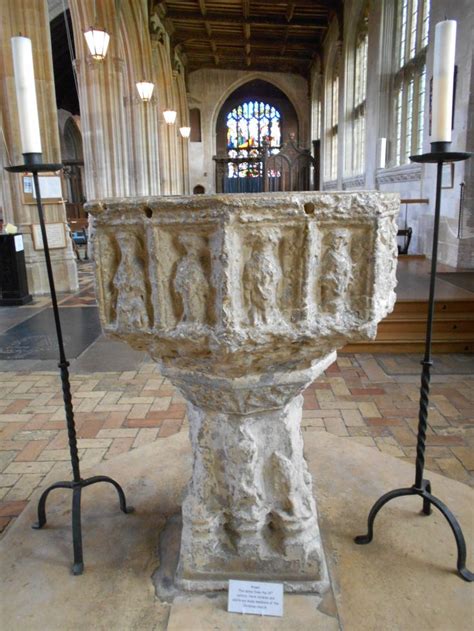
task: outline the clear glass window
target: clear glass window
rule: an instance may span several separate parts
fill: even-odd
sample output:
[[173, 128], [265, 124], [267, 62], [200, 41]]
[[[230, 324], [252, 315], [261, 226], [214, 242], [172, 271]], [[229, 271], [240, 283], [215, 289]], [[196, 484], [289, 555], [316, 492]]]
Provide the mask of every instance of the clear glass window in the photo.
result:
[[394, 148], [392, 156], [392, 162], [394, 166], [405, 164], [409, 162], [409, 156], [420, 152], [422, 148], [424, 125], [424, 115], [426, 84], [426, 54], [428, 42], [430, 0], [399, 0], [395, 32], [395, 57], [398, 61], [398, 68], [393, 77], [393, 134]]

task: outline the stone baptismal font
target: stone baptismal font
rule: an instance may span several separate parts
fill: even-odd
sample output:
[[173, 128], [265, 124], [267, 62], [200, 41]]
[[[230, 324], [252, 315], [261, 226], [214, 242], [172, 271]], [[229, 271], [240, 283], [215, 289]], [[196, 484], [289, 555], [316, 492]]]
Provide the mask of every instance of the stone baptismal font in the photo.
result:
[[194, 467], [182, 508], [183, 529], [176, 583], [185, 590], [226, 589], [229, 578], [284, 582], [286, 591], [325, 591], [329, 581], [320, 537], [311, 477], [304, 458], [300, 426], [304, 389], [336, 360], [336, 350], [351, 341], [374, 338], [378, 322], [392, 310], [395, 301], [396, 239], [399, 199], [395, 194], [361, 193], [291, 193], [114, 199], [89, 204], [87, 209], [95, 217], [95, 260], [101, 320], [105, 333], [149, 353], [187, 401]]

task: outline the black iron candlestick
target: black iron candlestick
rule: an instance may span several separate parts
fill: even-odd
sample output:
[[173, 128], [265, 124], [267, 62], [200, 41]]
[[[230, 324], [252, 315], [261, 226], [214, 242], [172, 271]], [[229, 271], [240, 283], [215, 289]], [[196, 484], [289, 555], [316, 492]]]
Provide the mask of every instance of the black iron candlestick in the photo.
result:
[[474, 581], [474, 574], [466, 568], [466, 545], [462, 530], [456, 518], [446, 505], [431, 493], [431, 485], [429, 480], [424, 479], [425, 447], [429, 403], [430, 373], [433, 363], [431, 355], [432, 330], [434, 309], [440, 211], [442, 172], [443, 163], [462, 161], [468, 159], [472, 154], [464, 152], [449, 152], [449, 143], [431, 143], [431, 152], [417, 156], [411, 156], [410, 160], [414, 162], [437, 164], [437, 172], [433, 240], [427, 325], [424, 357], [422, 361], [418, 433], [417, 437], [415, 482], [412, 487], [395, 489], [383, 495], [375, 502], [368, 516], [368, 534], [354, 538], [357, 544], [366, 544], [371, 542], [373, 537], [373, 525], [376, 516], [382, 507], [391, 500], [397, 497], [417, 495], [423, 499], [422, 512], [426, 515], [431, 515], [431, 505], [435, 506], [447, 520], [455, 538], [457, 549], [457, 570], [459, 575], [468, 582]]
[[81, 522], [81, 494], [83, 488], [99, 482], [108, 482], [114, 486], [119, 496], [120, 508], [125, 514], [133, 511], [132, 507], [126, 505], [125, 495], [120, 485], [114, 480], [107, 476], [95, 476], [85, 479], [81, 478], [74, 417], [68, 367], [69, 363], [66, 358], [64, 347], [58, 306], [43, 211], [38, 174], [42, 172], [58, 171], [62, 168], [62, 164], [43, 164], [41, 153], [24, 153], [25, 164], [6, 168], [7, 171], [16, 173], [31, 172], [33, 176], [35, 194], [44, 249], [44, 253], [59, 349], [59, 363], [62, 385], [63, 396], [73, 477], [72, 481], [62, 481], [52, 484], [42, 493], [38, 505], [38, 522], [32, 526], [36, 529], [41, 529], [46, 523], [46, 513], [45, 509], [47, 497], [52, 490], [59, 488], [71, 489], [73, 494], [72, 503], [72, 528], [74, 561], [72, 569], [74, 575], [81, 575], [84, 567], [83, 558]]

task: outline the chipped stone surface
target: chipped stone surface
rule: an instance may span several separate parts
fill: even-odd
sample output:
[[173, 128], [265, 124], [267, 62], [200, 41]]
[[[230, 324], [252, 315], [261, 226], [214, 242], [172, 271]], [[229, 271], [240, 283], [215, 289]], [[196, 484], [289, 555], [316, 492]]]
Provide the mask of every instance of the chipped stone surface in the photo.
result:
[[256, 578], [284, 581], [287, 591], [323, 591], [327, 585], [327, 573], [319, 535], [316, 510], [300, 432], [302, 392], [335, 358], [335, 350], [350, 341], [374, 338], [377, 324], [393, 307], [396, 260], [396, 224], [399, 202], [397, 195], [361, 192], [236, 195], [109, 200], [87, 205], [95, 220], [96, 269], [101, 321], [106, 334], [128, 342], [134, 349], [147, 350], [187, 400], [194, 459], [193, 474], [183, 506], [183, 533], [178, 573], [180, 585], [187, 589], [224, 589], [229, 578]]

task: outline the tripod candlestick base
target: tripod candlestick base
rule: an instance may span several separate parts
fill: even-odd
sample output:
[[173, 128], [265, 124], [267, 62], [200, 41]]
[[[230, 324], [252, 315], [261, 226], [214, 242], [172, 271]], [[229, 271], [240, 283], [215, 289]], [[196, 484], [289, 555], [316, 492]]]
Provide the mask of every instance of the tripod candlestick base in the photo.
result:
[[127, 506], [124, 492], [119, 484], [114, 480], [106, 476], [96, 476], [85, 479], [81, 478], [71, 391], [68, 369], [69, 365], [65, 353], [60, 318], [44, 217], [38, 173], [62, 170], [62, 164], [54, 163], [46, 164], [42, 162], [42, 153], [26, 153], [24, 157], [24, 164], [5, 168], [8, 172], [17, 173], [32, 172], [43, 245], [58, 345], [59, 355], [59, 361], [58, 365], [60, 372], [72, 470], [73, 480], [54, 483], [43, 492], [38, 503], [38, 521], [33, 525], [33, 529], [41, 529], [46, 523], [46, 514], [45, 510], [47, 497], [52, 490], [59, 488], [71, 489], [73, 493], [72, 504], [72, 524], [74, 563], [72, 570], [74, 575], [82, 574], [84, 566], [83, 561], [81, 518], [81, 497], [82, 489], [95, 483], [102, 482], [108, 482], [114, 486], [119, 496], [120, 508], [125, 513], [133, 512], [133, 508]]
[[423, 505], [422, 512], [426, 515], [430, 515], [432, 505], [438, 509], [448, 522], [454, 535], [457, 547], [457, 571], [460, 577], [469, 582], [474, 581], [474, 574], [466, 568], [466, 545], [462, 530], [457, 520], [447, 506], [431, 493], [431, 483], [423, 477], [425, 460], [426, 440], [426, 432], [428, 419], [429, 401], [430, 374], [433, 363], [431, 355], [431, 347], [434, 313], [435, 291], [440, 212], [442, 169], [443, 163], [467, 160], [472, 154], [465, 152], [448, 152], [449, 143], [432, 143], [432, 152], [416, 156], [410, 156], [411, 161], [421, 163], [432, 163], [437, 165], [436, 195], [434, 219], [433, 244], [431, 263], [430, 287], [424, 359], [421, 362], [422, 366], [419, 413], [415, 483], [412, 487], [395, 489], [381, 496], [375, 503], [370, 511], [368, 518], [368, 531], [366, 535], [357, 536], [354, 540], [356, 544], [362, 545], [370, 543], [373, 537], [373, 526], [375, 518], [382, 507], [393, 499], [404, 496], [417, 495], [423, 499]]

